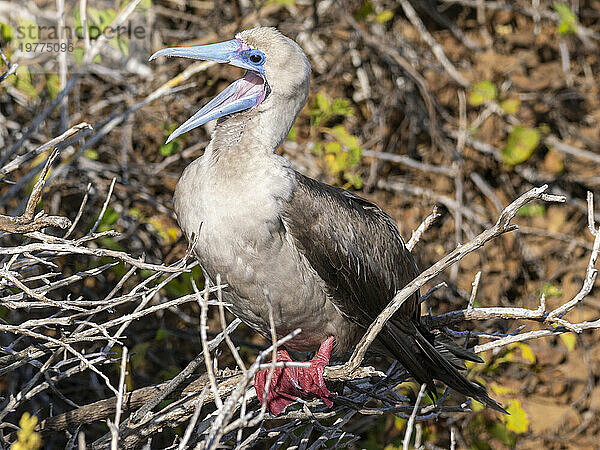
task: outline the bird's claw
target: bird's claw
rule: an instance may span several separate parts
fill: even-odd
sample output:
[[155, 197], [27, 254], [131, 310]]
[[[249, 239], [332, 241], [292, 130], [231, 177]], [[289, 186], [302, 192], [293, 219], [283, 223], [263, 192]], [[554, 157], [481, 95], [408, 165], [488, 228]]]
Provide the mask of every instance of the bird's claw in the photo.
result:
[[[303, 398], [318, 397], [330, 408], [334, 405], [332, 401], [334, 394], [327, 389], [323, 376], [324, 369], [328, 363], [335, 338], [331, 337], [322, 343], [318, 352], [310, 362], [310, 367], [304, 368], [294, 367], [278, 368], [274, 369], [266, 399], [267, 410], [274, 415], [278, 415], [290, 404]], [[255, 373], [255, 389], [258, 397], [262, 402], [264, 398], [266, 381], [270, 370], [266, 369]], [[277, 361], [292, 361], [286, 350], [279, 350], [277, 354]]]

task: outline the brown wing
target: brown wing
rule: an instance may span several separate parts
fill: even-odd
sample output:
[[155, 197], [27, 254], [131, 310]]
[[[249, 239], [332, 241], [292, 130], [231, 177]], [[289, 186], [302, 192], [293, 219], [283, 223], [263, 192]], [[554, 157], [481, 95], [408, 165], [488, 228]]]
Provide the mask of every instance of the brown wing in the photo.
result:
[[[406, 248], [394, 221], [374, 204], [345, 190], [330, 186], [296, 173], [297, 187], [293, 198], [284, 205], [283, 221], [287, 232], [291, 233], [301, 251], [318, 274], [325, 282], [332, 299], [340, 311], [351, 320], [365, 328], [369, 326], [398, 291], [418, 275], [418, 269], [411, 254]], [[483, 387], [467, 379], [456, 369], [461, 366], [455, 362], [461, 358], [481, 361], [477, 356], [443, 339], [438, 340], [420, 325], [419, 314], [419, 295], [417, 291], [387, 323], [377, 339], [378, 344], [392, 356], [396, 357], [419, 383], [426, 383], [431, 397], [436, 397], [433, 379], [441, 380], [461, 393], [473, 397], [498, 411], [505, 412], [501, 405], [489, 397]]]
[[[376, 205], [346, 190], [330, 186], [296, 173], [298, 185], [293, 199], [284, 206], [284, 223], [288, 232], [292, 234], [299, 247], [312, 266], [327, 285], [330, 294], [337, 307], [350, 319], [364, 327], [368, 327], [397, 292], [420, 273], [412, 256], [405, 246], [395, 222]], [[411, 301], [406, 302], [404, 308], [397, 315], [403, 318], [418, 318], [418, 293]]]

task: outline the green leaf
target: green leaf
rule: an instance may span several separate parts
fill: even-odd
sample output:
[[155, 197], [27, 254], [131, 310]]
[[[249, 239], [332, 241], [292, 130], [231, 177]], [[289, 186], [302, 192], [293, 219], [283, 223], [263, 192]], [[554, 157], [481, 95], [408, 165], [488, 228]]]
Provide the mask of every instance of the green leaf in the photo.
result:
[[515, 126], [510, 133], [506, 144], [502, 151], [502, 157], [504, 162], [509, 165], [518, 165], [528, 160], [538, 145], [540, 140], [540, 134], [539, 130], [532, 128], [528, 128], [521, 126]]
[[505, 114], [509, 114], [512, 115], [517, 113], [519, 109], [521, 103], [520, 99], [507, 99], [503, 101], [499, 105]]
[[543, 287], [541, 291], [546, 297], [561, 297], [562, 295], [562, 290], [558, 287], [550, 283], [546, 283]]
[[5, 23], [0, 23], [0, 38], [2, 39], [2, 43], [7, 43], [11, 41], [14, 37], [14, 32], [13, 28], [9, 25]]
[[325, 145], [326, 154], [326, 161], [332, 175], [342, 174], [344, 180], [348, 182], [347, 188], [351, 186], [357, 189], [362, 188], [362, 181], [360, 175], [351, 171], [353, 167], [360, 163], [362, 156], [362, 150], [356, 137], [349, 134], [341, 124], [332, 128], [326, 128], [322, 130], [334, 138], [337, 142], [331, 142]]
[[132, 207], [128, 211], [131, 216], [137, 218], [135, 219], [143, 220], [144, 217], [143, 214], [138, 208]]
[[530, 364], [535, 364], [536, 362], [536, 358], [531, 347], [529, 345], [519, 342], [518, 343], [514, 343], [509, 346], [509, 348], [518, 348], [521, 350], [521, 354], [524, 360], [528, 362]]
[[336, 142], [330, 142], [325, 144], [325, 154], [330, 154], [337, 155], [341, 153], [342, 152], [342, 148], [340, 143]]
[[149, 342], [142, 343], [136, 344], [130, 352], [130, 363], [133, 369], [138, 369], [142, 366], [146, 359], [146, 355], [151, 343]]
[[38, 26], [35, 21], [29, 20], [22, 20], [18, 22], [17, 29], [17, 39], [18, 43], [23, 45], [30, 44], [34, 44], [39, 42], [39, 32], [40, 30]]
[[493, 371], [498, 369], [500, 365], [507, 362], [511, 362], [513, 361], [515, 356], [514, 352], [514, 348], [508, 347], [503, 355], [494, 359], [493, 363], [489, 368]]
[[331, 108], [331, 104], [327, 97], [324, 93], [319, 92], [316, 97], [315, 102], [316, 107], [320, 110], [323, 111], [327, 111]]
[[504, 416], [506, 423], [507, 429], [516, 433], [519, 434], [525, 433], [528, 429], [529, 421], [525, 410], [523, 409], [519, 400], [512, 400], [506, 409], [510, 415]]
[[530, 204], [532, 203], [523, 205], [517, 212], [517, 215], [521, 216], [530, 217], [540, 217], [544, 215], [546, 211], [545, 205], [541, 204]]
[[164, 339], [168, 338], [171, 334], [167, 329], [163, 328], [159, 328], [157, 331], [154, 339], [158, 341], [164, 340]]
[[165, 369], [161, 370], [157, 375], [158, 379], [162, 381], [167, 381], [173, 378], [179, 374], [181, 370], [177, 366], [171, 365], [170, 365]]
[[55, 73], [50, 73], [46, 78], [46, 88], [51, 99], [55, 99], [61, 91], [60, 86], [60, 77]]
[[501, 423], [493, 423], [488, 429], [490, 435], [497, 439], [508, 448], [513, 448], [516, 443], [516, 438], [514, 434], [509, 430], [507, 426]]
[[[73, 54], [74, 59], [77, 64], [82, 64], [85, 53], [85, 52], [84, 48], [80, 47], [75, 47], [72, 54]], [[101, 62], [101, 54], [96, 54], [93, 59], [92, 62], [97, 64]]]
[[42, 447], [42, 439], [40, 434], [35, 431], [38, 420], [36, 416], [32, 416], [29, 412], [24, 412], [19, 421], [19, 425], [20, 429], [16, 432], [17, 440], [11, 447], [12, 450], [37, 450]]
[[77, 36], [78, 37], [82, 39], [84, 36], [81, 19], [81, 14], [80, 7], [76, 6], [73, 11], [73, 22], [74, 26]]
[[26, 65], [18, 66], [15, 74], [16, 76], [11, 79], [11, 83], [20, 91], [28, 96], [32, 98], [38, 98], [38, 94], [35, 88], [32, 83], [32, 79], [30, 71]]
[[483, 411], [485, 408], [485, 406], [481, 403], [475, 400], [474, 399], [471, 403], [471, 409], [475, 412]]
[[[177, 152], [180, 145], [178, 141], [170, 141], [172, 142], [162, 144], [159, 150], [162, 156], [169, 156]], [[179, 126], [174, 122], [169, 125], [163, 122], [164, 136], [165, 141], [172, 132]]]
[[394, 424], [397, 430], [402, 431], [407, 421], [407, 420], [397, 416], [394, 416]]
[[349, 134], [343, 125], [338, 125], [332, 128], [326, 128], [322, 130], [329, 134], [333, 137], [345, 147], [351, 151], [361, 151], [360, 144], [359, 146], [358, 139], [354, 136]]
[[[111, 207], [108, 207], [105, 212], [96, 230], [97, 233], [104, 232], [112, 229], [114, 224], [116, 223], [121, 214]], [[95, 223], [96, 218], [92, 223]]]
[[[124, 251], [124, 248], [114, 239], [110, 237], [102, 237], [98, 242], [103, 246], [111, 250], [120, 251]], [[120, 263], [110, 269], [120, 278], [124, 276], [126, 271], [123, 263]], [[103, 264], [113, 261], [109, 258], [104, 259], [106, 260], [101, 260]]]
[[335, 116], [352, 116], [354, 112], [348, 99], [337, 98], [332, 101], [323, 93], [319, 92], [316, 96], [313, 102], [313, 106], [309, 110], [309, 114], [311, 117], [311, 122], [312, 126], [317, 127], [328, 121]]
[[485, 80], [472, 84], [470, 90], [469, 99], [469, 103], [473, 106], [479, 106], [493, 100], [497, 99], [497, 90], [494, 84], [491, 81]]
[[338, 125], [332, 128], [323, 128], [322, 131], [330, 135], [336, 141], [326, 143], [324, 146], [320, 143], [315, 143], [312, 152], [316, 154], [324, 148], [325, 152], [325, 161], [327, 164], [328, 172], [333, 176], [343, 179], [347, 183], [343, 186], [347, 188], [353, 187], [357, 189], [362, 188], [362, 180], [360, 175], [354, 168], [360, 163], [362, 156], [362, 149], [356, 136], [351, 135], [342, 125]]
[[293, 142], [296, 142], [297, 139], [296, 130], [295, 126], [292, 126], [288, 134], [287, 139]]
[[343, 179], [348, 182], [347, 187], [352, 186], [357, 189], [362, 187], [362, 181], [359, 174], [354, 173], [349, 170], [358, 163], [354, 158], [352, 152], [344, 150], [341, 142], [330, 142], [324, 145], [325, 151], [325, 160], [327, 164], [328, 170], [331, 175], [336, 176], [342, 175]]
[[549, 125], [546, 123], [543, 122], [538, 124], [537, 128], [541, 133], [546, 135], [551, 133], [551, 129]]
[[106, 28], [112, 24], [118, 13], [113, 9], [107, 9], [105, 10], [97, 10], [98, 14], [98, 21], [96, 22], [101, 28], [103, 33], [106, 29]]
[[177, 141], [171, 141], [171, 142], [163, 144], [161, 146], [159, 150], [162, 156], [169, 156], [176, 153], [178, 149], [179, 145]]
[[331, 111], [332, 115], [338, 115], [342, 116], [349, 117], [354, 115], [354, 111], [350, 104], [350, 100], [343, 98], [335, 98], [331, 106]]
[[98, 158], [99, 156], [97, 151], [93, 149], [87, 149], [83, 151], [85, 156], [86, 157], [91, 160], [98, 160]]
[[112, 39], [110, 39], [109, 44], [121, 52], [124, 56], [129, 56], [129, 43], [124, 39], [120, 36], [117, 36]]
[[170, 244], [174, 243], [178, 239], [179, 229], [174, 227], [170, 227], [164, 223], [160, 220], [159, 216], [154, 216], [148, 218], [145, 222], [153, 227], [160, 236], [166, 242]]
[[496, 395], [500, 395], [513, 394], [515, 393], [515, 390], [511, 388], [494, 383], [492, 385], [491, 383], [491, 388], [492, 392]]
[[371, 2], [369, 1], [364, 1], [359, 9], [354, 15], [355, 19], [359, 21], [365, 20], [367, 17], [375, 12]]
[[295, 4], [295, 0], [267, 0], [267, 1], [264, 6], [267, 6], [273, 4], [283, 6], [294, 6]]
[[560, 334], [560, 337], [562, 341], [569, 351], [570, 351], [574, 350], [576, 342], [576, 338], [574, 334], [570, 332], [566, 333]]
[[170, 297], [174, 298], [193, 293], [192, 288], [191, 281], [192, 277], [197, 283], [199, 289], [202, 289], [202, 285], [204, 277], [202, 275], [202, 270], [199, 266], [195, 266], [191, 271], [183, 274], [167, 283], [165, 286], [167, 293]]
[[341, 144], [337, 142], [332, 142], [325, 144], [325, 159], [327, 163], [329, 171], [332, 175], [336, 175], [344, 170], [346, 156], [342, 150]]
[[575, 14], [567, 4], [559, 2], [554, 2], [553, 8], [557, 13], [559, 17], [559, 24], [557, 30], [560, 35], [576, 34], [577, 30], [577, 18]]
[[[100, 10], [93, 7], [87, 7], [87, 22], [89, 35], [91, 40], [97, 39], [113, 21], [116, 17], [117, 13], [114, 9]], [[77, 33], [80, 38], [83, 38], [84, 34], [82, 27], [81, 17], [81, 13], [78, 7], [75, 7], [73, 14], [74, 22]]]
[[355, 189], [361, 189], [363, 185], [361, 175], [356, 173], [355, 173], [348, 172], [344, 173], [344, 179]]
[[[149, 10], [152, 6], [152, 0], [142, 0], [137, 6], [136, 8], [145, 11]], [[133, 0], [122, 0], [119, 8], [120, 10], [124, 9], [127, 5], [131, 3]]]
[[139, 274], [142, 279], [143, 279], [147, 278], [151, 276], [156, 273], [151, 270], [147, 269], [143, 269], [139, 271]]
[[317, 156], [323, 156], [323, 146], [322, 142], [315, 142], [310, 150], [311, 153]]
[[74, 48], [74, 49], [72, 54], [75, 61], [78, 65], [82, 64], [85, 52], [83, 48], [78, 47]]
[[375, 21], [379, 23], [384, 23], [389, 21], [393, 19], [394, 17], [394, 11], [392, 10], [384, 10], [384, 11], [376, 15]]

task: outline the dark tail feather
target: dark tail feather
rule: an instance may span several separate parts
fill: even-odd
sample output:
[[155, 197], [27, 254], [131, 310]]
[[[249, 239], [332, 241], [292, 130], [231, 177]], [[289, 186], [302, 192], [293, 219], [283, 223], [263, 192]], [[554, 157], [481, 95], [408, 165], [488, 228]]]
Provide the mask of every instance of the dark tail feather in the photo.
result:
[[419, 383], [427, 385], [428, 394], [434, 398], [436, 397], [433, 379], [441, 381], [451, 388], [484, 404], [497, 411], [507, 414], [506, 410], [497, 402], [489, 397], [484, 387], [467, 379], [458, 370], [457, 357], [480, 362], [482, 360], [473, 353], [464, 349], [453, 343], [449, 344], [450, 339], [445, 336], [441, 338], [439, 343], [435, 346], [422, 334], [414, 323], [404, 323], [400, 326], [389, 322], [382, 332], [387, 336], [380, 340], [386, 341], [389, 336], [396, 345], [385, 345], [389, 350]]
[[432, 334], [420, 329], [418, 330], [430, 341], [433, 339], [435, 349], [448, 361], [459, 370], [467, 370], [464, 361], [466, 360], [481, 363], [485, 362], [481, 358], [471, 351], [458, 345], [449, 337], [443, 333], [440, 332]]

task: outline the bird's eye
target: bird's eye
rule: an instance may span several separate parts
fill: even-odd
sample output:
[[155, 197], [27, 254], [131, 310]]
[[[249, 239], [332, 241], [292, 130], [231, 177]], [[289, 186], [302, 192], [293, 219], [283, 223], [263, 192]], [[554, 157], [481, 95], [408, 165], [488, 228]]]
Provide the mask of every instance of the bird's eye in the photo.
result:
[[249, 58], [252, 63], [258, 64], [263, 62], [263, 56], [257, 53], [253, 53], [255, 54], [251, 54]]

